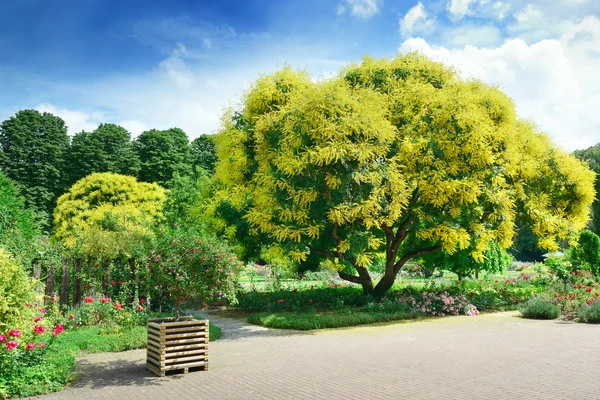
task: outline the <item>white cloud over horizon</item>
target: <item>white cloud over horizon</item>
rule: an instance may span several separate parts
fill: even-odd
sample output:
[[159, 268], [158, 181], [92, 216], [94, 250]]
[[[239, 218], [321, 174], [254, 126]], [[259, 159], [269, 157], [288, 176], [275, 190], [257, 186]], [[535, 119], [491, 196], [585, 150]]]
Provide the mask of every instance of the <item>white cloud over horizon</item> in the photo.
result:
[[514, 99], [520, 117], [533, 120], [540, 128], [551, 136], [555, 142], [567, 150], [573, 150], [590, 146], [600, 142], [600, 115], [597, 111], [600, 107], [600, 81], [597, 77], [600, 65], [600, 20], [593, 16], [585, 18], [566, 32], [559, 39], [546, 39], [530, 44], [519, 38], [507, 40], [498, 47], [479, 47], [468, 45], [456, 48], [430, 44], [424, 38], [411, 38], [404, 41], [399, 48], [399, 52], [419, 51], [425, 55], [455, 67], [465, 78], [476, 78], [493, 85], [497, 85]]

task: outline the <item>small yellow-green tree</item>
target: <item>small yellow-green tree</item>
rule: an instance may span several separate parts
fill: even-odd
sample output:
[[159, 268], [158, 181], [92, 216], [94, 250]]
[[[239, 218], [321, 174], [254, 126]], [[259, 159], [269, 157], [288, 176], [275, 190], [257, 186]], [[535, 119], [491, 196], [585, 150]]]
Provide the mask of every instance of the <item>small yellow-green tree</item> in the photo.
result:
[[124, 260], [132, 266], [141, 247], [152, 237], [154, 227], [164, 219], [163, 208], [166, 198], [166, 190], [154, 183], [139, 182], [133, 177], [110, 173], [94, 173], [78, 181], [63, 195], [59, 198], [54, 214], [55, 236], [65, 244], [76, 257], [87, 261], [87, 268], [84, 272], [91, 276], [99, 265], [103, 265], [103, 276], [107, 279], [109, 272], [109, 261]]
[[[517, 218], [530, 226], [544, 249], [557, 250], [559, 240], [573, 240], [588, 221], [589, 207], [594, 197], [593, 174], [586, 166], [558, 148], [530, 123], [517, 119], [513, 102], [498, 89], [479, 82], [461, 80], [453, 70], [413, 52], [390, 59], [365, 58], [362, 63], [350, 65], [336, 78], [315, 83], [304, 73], [285, 69], [259, 79], [245, 96], [241, 108], [228, 112], [224, 118], [224, 127], [218, 138], [217, 176], [227, 188], [216, 197], [226, 198], [244, 213], [244, 217], [257, 232], [268, 234], [297, 259], [303, 259], [310, 253], [320, 254], [338, 267], [340, 278], [363, 285], [364, 293], [383, 294], [390, 288], [398, 272], [408, 260], [436, 251], [451, 253], [471, 247], [471, 257], [482, 261], [489, 242], [498, 242], [503, 249], [511, 245]], [[373, 259], [380, 251], [386, 254], [385, 274], [375, 285], [368, 270]], [[402, 246], [407, 238], [418, 245]]]

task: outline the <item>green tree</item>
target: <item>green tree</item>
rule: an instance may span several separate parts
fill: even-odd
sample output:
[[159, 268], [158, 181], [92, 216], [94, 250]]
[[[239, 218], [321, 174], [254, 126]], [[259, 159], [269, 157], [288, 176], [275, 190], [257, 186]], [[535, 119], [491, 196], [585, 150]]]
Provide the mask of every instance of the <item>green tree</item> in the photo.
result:
[[142, 133], [137, 139], [135, 143], [135, 148], [141, 162], [141, 166], [139, 174], [139, 179], [146, 182], [155, 182], [161, 185], [165, 185], [173, 178], [174, 174], [185, 175], [192, 173], [192, 156], [189, 141], [185, 132], [178, 128], [172, 128], [167, 130], [159, 130], [153, 129]]
[[204, 134], [192, 141], [190, 146], [193, 157], [193, 162], [194, 166], [198, 166], [212, 174], [214, 173], [216, 161], [217, 163], [216, 147], [214, 135], [208, 135]]
[[140, 163], [138, 155], [134, 150], [130, 134], [125, 128], [114, 124], [101, 124], [92, 133], [83, 131], [74, 135], [69, 150], [68, 161], [69, 178], [71, 184], [88, 175], [95, 172], [110, 172], [125, 175], [137, 176], [140, 168]]
[[[297, 73], [288, 68], [259, 79], [245, 96], [241, 109], [227, 112], [217, 144], [219, 159], [216, 176], [227, 187], [216, 194], [216, 200], [228, 199], [255, 231], [270, 235], [295, 259], [302, 260], [311, 252], [323, 255], [337, 268], [342, 279], [361, 284], [365, 293], [383, 294], [391, 287], [397, 274], [407, 261], [437, 251], [452, 254], [459, 250], [470, 249], [474, 260], [483, 261], [490, 242], [497, 242], [503, 249], [511, 246], [517, 218], [531, 226], [541, 247], [553, 251], [557, 249], [559, 240], [574, 240], [588, 221], [590, 205], [594, 197], [593, 174], [586, 166], [551, 143], [546, 135], [535, 130], [532, 124], [517, 119], [514, 104], [501, 90], [476, 81], [464, 81], [451, 69], [412, 52], [389, 60], [367, 58], [360, 64], [352, 64], [334, 79], [314, 83], [306, 73]], [[385, 275], [374, 285], [368, 268], [380, 252], [386, 253]], [[410, 248], [401, 244], [409, 237], [420, 239], [424, 247]], [[348, 274], [348, 266], [354, 267], [356, 274]]]
[[478, 279], [480, 272], [485, 271], [492, 274], [501, 273], [511, 264], [511, 258], [506, 251], [499, 246], [498, 243], [488, 243], [488, 247], [485, 251], [483, 260], [476, 260], [471, 255], [474, 249], [469, 249], [459, 250], [452, 254], [448, 254], [444, 252], [435, 252], [424, 256], [422, 261], [424, 266], [430, 269], [436, 268], [450, 271], [456, 273], [460, 279], [473, 275]]
[[18, 183], [25, 201], [26, 207], [50, 216], [55, 205], [56, 199], [66, 188], [65, 159], [69, 144], [66, 125], [62, 119], [49, 113], [41, 113], [35, 110], [22, 110], [0, 124], [0, 169], [4, 174]]
[[[583, 150], [578, 150], [574, 152], [575, 157], [588, 162], [590, 167], [596, 174], [594, 182], [596, 193], [600, 193], [600, 143]], [[600, 234], [600, 199], [596, 198], [592, 204], [591, 230], [597, 234]]]
[[587, 269], [591, 271], [596, 276], [598, 276], [600, 272], [600, 237], [593, 232], [584, 229], [580, 234], [578, 244], [579, 245], [571, 249], [570, 257], [572, 264], [576, 267]]
[[35, 257], [35, 250], [34, 241], [41, 234], [39, 225], [35, 222], [32, 210], [25, 208], [24, 200], [20, 195], [12, 181], [0, 172], [0, 246], [3, 246], [19, 258], [21, 262], [28, 262]]

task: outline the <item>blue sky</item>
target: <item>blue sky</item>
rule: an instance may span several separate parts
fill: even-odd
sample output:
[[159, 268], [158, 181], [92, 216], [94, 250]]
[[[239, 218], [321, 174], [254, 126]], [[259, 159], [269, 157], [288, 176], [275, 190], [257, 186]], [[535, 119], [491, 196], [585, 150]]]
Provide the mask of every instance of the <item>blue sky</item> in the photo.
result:
[[19, 109], [32, 108], [55, 113], [67, 121], [70, 133], [93, 129], [99, 122], [115, 122], [123, 125], [135, 135], [148, 128], [182, 127], [192, 137], [216, 131], [224, 108], [235, 103], [259, 74], [271, 72], [287, 63], [307, 70], [317, 79], [330, 77], [346, 64], [366, 54], [382, 57], [392, 57], [399, 52], [420, 51], [431, 57], [455, 66], [466, 77], [474, 77], [499, 86], [512, 96], [522, 117], [532, 119], [564, 148], [571, 150], [600, 142], [600, 79], [596, 71], [600, 70], [600, 3], [596, 0], [530, 0], [480, 0], [404, 1], [395, 0], [213, 1], [13, 0], [0, 5], [0, 119], [7, 118]]

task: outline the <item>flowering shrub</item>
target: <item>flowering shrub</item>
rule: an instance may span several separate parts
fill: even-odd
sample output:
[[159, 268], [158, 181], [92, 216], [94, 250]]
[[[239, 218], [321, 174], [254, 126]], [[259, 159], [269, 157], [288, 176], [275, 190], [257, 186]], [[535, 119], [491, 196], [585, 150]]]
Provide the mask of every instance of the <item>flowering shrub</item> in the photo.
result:
[[35, 281], [29, 278], [24, 268], [4, 249], [0, 248], [0, 333], [8, 328], [12, 328], [19, 329], [25, 327], [21, 325], [28, 322], [31, 317], [35, 316], [36, 310], [29, 307], [30, 303], [35, 303], [41, 300], [40, 295], [34, 293]]
[[435, 316], [439, 316], [458, 315], [462, 314], [470, 316], [480, 314], [475, 306], [469, 302], [465, 296], [461, 295], [452, 296], [446, 291], [441, 293], [431, 292], [423, 292], [419, 295], [415, 296], [411, 295], [401, 295], [395, 299], [398, 302], [410, 306], [412, 311], [414, 311]]
[[590, 323], [600, 323], [600, 298], [597, 298], [589, 302], [586, 302], [579, 310], [578, 314], [581, 322]]
[[229, 247], [214, 237], [206, 237], [191, 229], [175, 228], [165, 230], [158, 234], [154, 247], [147, 264], [148, 274], [152, 283], [153, 297], [162, 298], [170, 301], [174, 306], [177, 314], [181, 304], [191, 297], [197, 297], [204, 301], [211, 300], [216, 296], [234, 300], [233, 281], [234, 274], [241, 270], [243, 266]]
[[89, 296], [84, 299], [84, 303], [78, 308], [72, 310], [69, 314], [66, 324], [73, 327], [90, 326], [119, 326], [124, 327], [140, 325], [144, 325], [149, 317], [145, 307], [143, 307], [141, 301], [146, 302], [146, 300], [142, 299], [127, 305], [125, 301], [114, 301], [110, 298], [101, 295], [96, 298]]
[[561, 309], [552, 298], [549, 298], [544, 296], [540, 296], [529, 300], [518, 307], [518, 309], [525, 318], [540, 319], [557, 319], [561, 314]]

